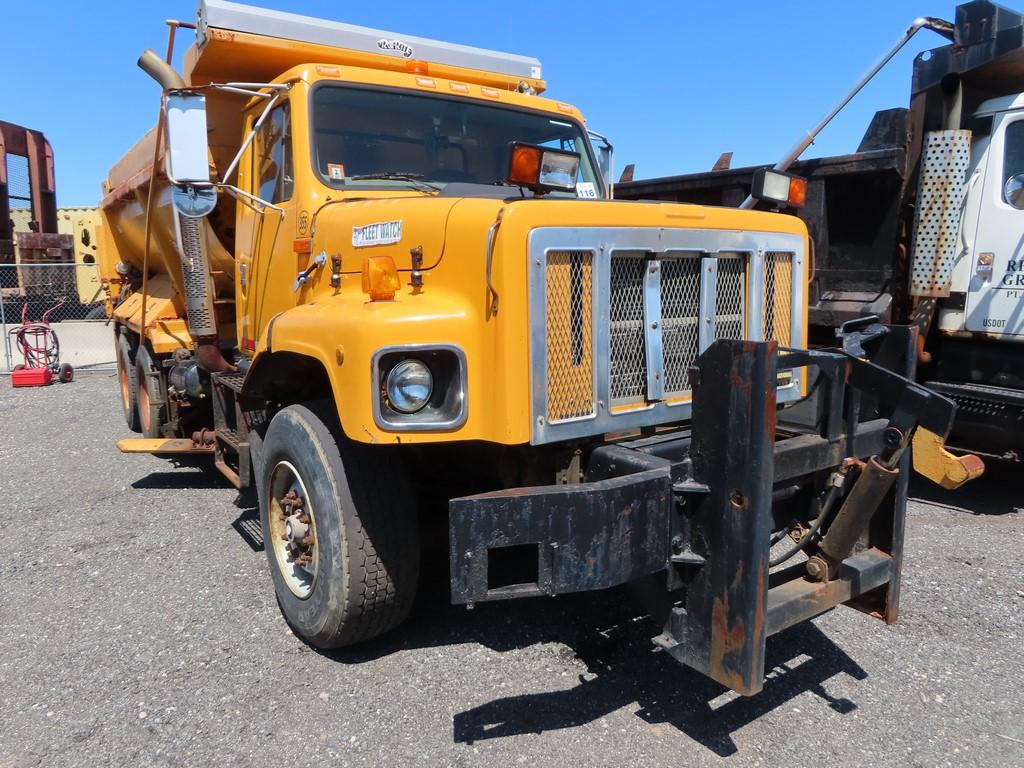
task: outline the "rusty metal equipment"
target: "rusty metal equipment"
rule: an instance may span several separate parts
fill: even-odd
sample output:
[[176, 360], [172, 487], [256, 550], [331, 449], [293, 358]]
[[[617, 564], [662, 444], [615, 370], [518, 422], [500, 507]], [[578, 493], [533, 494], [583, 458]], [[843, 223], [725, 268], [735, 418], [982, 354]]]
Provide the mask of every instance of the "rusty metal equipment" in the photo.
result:
[[[664, 630], [653, 642], [685, 664], [748, 696], [763, 687], [765, 639], [769, 636], [845, 602], [892, 623], [897, 617], [910, 439], [919, 425], [942, 436], [950, 429], [955, 409], [952, 402], [903, 377], [914, 372], [916, 330], [909, 327], [885, 327], [872, 320], [845, 329], [841, 347], [819, 351], [780, 350], [774, 342], [715, 341], [689, 371], [695, 387], [693, 421], [689, 426], [597, 447], [586, 457], [583, 483], [507, 490], [450, 501], [450, 547], [453, 602], [463, 603], [600, 589], [654, 574], [665, 586]], [[778, 371], [811, 365], [819, 369], [807, 420], [777, 409], [773, 387]], [[528, 558], [531, 567], [503, 580], [497, 566], [510, 555]], [[787, 532], [806, 531], [787, 555], [772, 559]], [[847, 484], [837, 478], [863, 466], [833, 518], [831, 512]], [[785, 565], [798, 551], [811, 559]]]
[[0, 290], [3, 298], [30, 301], [56, 295], [74, 296], [76, 291], [76, 276], [74, 268], [39, 268], [36, 264], [74, 264], [73, 238], [69, 235], [59, 234], [55, 190], [53, 153], [50, 144], [41, 132], [0, 120], [0, 265], [18, 265], [17, 269], [0, 269]]

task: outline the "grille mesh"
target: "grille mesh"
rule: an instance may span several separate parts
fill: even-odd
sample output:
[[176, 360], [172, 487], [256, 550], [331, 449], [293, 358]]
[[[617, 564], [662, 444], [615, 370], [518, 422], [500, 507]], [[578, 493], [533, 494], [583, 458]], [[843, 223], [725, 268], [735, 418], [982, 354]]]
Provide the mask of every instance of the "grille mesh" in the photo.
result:
[[547, 323], [546, 327], [547, 347], [547, 419], [551, 424], [594, 415], [595, 402], [594, 385], [592, 295], [593, 252], [581, 250], [550, 251], [547, 256]]
[[609, 363], [611, 403], [618, 404], [636, 402], [644, 399], [646, 392], [646, 348], [643, 317], [644, 313], [643, 283], [645, 266], [645, 259], [641, 256], [613, 255], [611, 259], [609, 305], [609, 325], [610, 347]]
[[666, 395], [675, 395], [689, 391], [688, 370], [697, 358], [699, 343], [698, 337], [700, 272], [701, 262], [699, 256], [668, 258], [661, 261], [661, 320], [664, 363], [664, 390]]
[[743, 256], [738, 255], [730, 257], [719, 256], [716, 289], [716, 323], [715, 338], [737, 340], [744, 338], [745, 272], [745, 260]]
[[764, 340], [775, 340], [782, 346], [791, 346], [792, 276], [792, 253], [775, 251], [770, 251], [765, 253], [765, 265], [763, 282], [764, 290], [764, 313], [763, 336]]

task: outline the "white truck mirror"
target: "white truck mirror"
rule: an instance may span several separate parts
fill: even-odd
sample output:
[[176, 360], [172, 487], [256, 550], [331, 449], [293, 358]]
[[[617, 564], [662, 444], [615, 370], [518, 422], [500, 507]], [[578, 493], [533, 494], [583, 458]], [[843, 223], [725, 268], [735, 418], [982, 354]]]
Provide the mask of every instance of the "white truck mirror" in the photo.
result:
[[1004, 196], [1007, 202], [1013, 207], [1019, 210], [1024, 210], [1024, 174], [1018, 174], [1008, 178], [1004, 187]]
[[592, 146], [596, 150], [598, 164], [601, 174], [605, 181], [608, 189], [609, 197], [612, 197], [612, 186], [614, 183], [614, 150], [612, 145], [606, 137], [594, 131], [588, 131]]
[[166, 98], [167, 132], [167, 173], [172, 185], [172, 202], [181, 215], [191, 218], [201, 218], [211, 213], [217, 202], [217, 193], [210, 180], [208, 156], [207, 121], [205, 95], [184, 91], [170, 91]]

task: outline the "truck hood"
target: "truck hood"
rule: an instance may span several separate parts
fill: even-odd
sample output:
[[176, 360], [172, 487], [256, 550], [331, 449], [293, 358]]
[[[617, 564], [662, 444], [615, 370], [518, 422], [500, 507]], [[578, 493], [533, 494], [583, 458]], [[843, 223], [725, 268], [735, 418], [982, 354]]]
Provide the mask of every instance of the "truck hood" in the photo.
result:
[[503, 241], [515, 230], [521, 237], [537, 227], [636, 227], [736, 230], [789, 233], [806, 237], [806, 228], [798, 218], [779, 214], [673, 203], [550, 199], [513, 199], [429, 197], [417, 196], [332, 201], [321, 209], [315, 220], [314, 249], [342, 254], [342, 271], [349, 274], [361, 271], [364, 256], [391, 256], [400, 271], [412, 270], [412, 250], [422, 248], [423, 260], [420, 269], [429, 270], [439, 265], [447, 252], [479, 251], [486, 243], [489, 232], [501, 216], [501, 231]]
[[[403, 196], [357, 200], [339, 200], [328, 204], [319, 212], [315, 224], [314, 249], [342, 253], [342, 272], [349, 273], [361, 272], [363, 256], [391, 256], [400, 270], [406, 271], [412, 268], [411, 250], [421, 247], [423, 255], [422, 269], [431, 269], [439, 264], [444, 254], [447, 224], [453, 209], [466, 200], [461, 198]], [[501, 201], [491, 201], [495, 211], [501, 207]]]

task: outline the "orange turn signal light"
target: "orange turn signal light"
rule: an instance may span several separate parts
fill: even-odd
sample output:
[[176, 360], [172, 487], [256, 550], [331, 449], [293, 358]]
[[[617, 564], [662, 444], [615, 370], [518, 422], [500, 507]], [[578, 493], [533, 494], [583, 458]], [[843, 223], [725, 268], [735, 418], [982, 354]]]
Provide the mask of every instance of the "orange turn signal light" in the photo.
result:
[[508, 178], [508, 183], [524, 186], [532, 186], [538, 183], [540, 174], [542, 154], [542, 150], [538, 147], [526, 145], [514, 144], [512, 150]]
[[799, 177], [791, 177], [790, 181], [788, 201], [791, 206], [799, 208], [804, 206], [806, 202], [807, 186], [807, 180]]
[[393, 258], [389, 256], [368, 256], [363, 258], [362, 267], [362, 291], [369, 295], [371, 301], [388, 300], [393, 300], [401, 285], [397, 268]]

